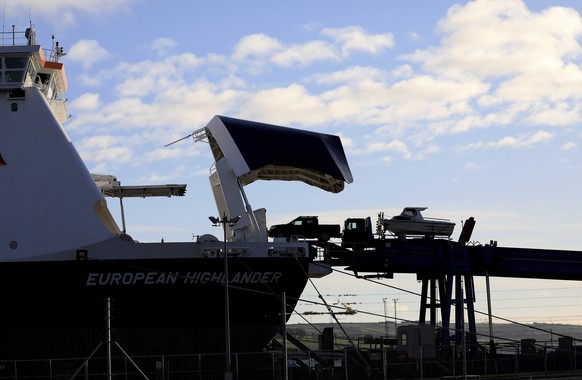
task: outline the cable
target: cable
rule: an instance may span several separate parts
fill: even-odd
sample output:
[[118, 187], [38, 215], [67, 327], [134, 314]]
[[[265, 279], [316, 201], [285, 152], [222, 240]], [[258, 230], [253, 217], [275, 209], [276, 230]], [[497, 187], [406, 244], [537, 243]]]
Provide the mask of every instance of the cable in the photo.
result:
[[[340, 273], [348, 276], [360, 279], [374, 283], [386, 287], [404, 292], [410, 294], [415, 295], [420, 297], [421, 294], [406, 289], [400, 288], [396, 286], [386, 284], [378, 281], [372, 280], [368, 278], [359, 277], [353, 274], [340, 270], [334, 269], [334, 272]], [[523, 323], [506, 318], [495, 315], [490, 315], [494, 318], [517, 325], [535, 330], [544, 332], [549, 334], [556, 335], [563, 337], [570, 337], [568, 336], [551, 331], [546, 330], [542, 328], [535, 326], [528, 325]], [[474, 312], [481, 315], [489, 316], [489, 314], [475, 309]], [[575, 338], [577, 340], [581, 339]]]

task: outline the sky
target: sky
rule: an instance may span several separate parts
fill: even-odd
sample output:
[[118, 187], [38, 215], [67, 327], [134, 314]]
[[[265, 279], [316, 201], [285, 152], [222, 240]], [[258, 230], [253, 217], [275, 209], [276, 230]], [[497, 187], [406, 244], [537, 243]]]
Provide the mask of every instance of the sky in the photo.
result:
[[[406, 206], [428, 206], [425, 216], [450, 219], [458, 224], [452, 238], [457, 240], [462, 221], [473, 215], [477, 222], [473, 235], [474, 242], [497, 241], [499, 246], [582, 250], [579, 192], [582, 187], [582, 3], [568, 0], [384, 1], [256, 1], [54, 0], [4, 0], [3, 5], [3, 31], [26, 29], [30, 21], [36, 26], [37, 40], [48, 48], [53, 34], [67, 54], [64, 59], [69, 85], [67, 106], [72, 118], [63, 125], [92, 173], [116, 175], [123, 185], [179, 183], [189, 186], [185, 198], [129, 199], [124, 201], [127, 231], [137, 241], [189, 241], [205, 233], [221, 234], [207, 219], [217, 213], [207, 178], [213, 159], [207, 145], [187, 139], [169, 146], [164, 146], [205, 126], [217, 114], [341, 136], [354, 179], [337, 195], [301, 183], [257, 182], [244, 188], [253, 208], [266, 208], [268, 224], [284, 223], [299, 215], [318, 215], [321, 222], [342, 224], [345, 218], [397, 214]], [[395, 318], [418, 320], [420, 285], [412, 274], [372, 282], [353, 278], [341, 268], [336, 273], [307, 285], [292, 323], [332, 321], [331, 315], [299, 315], [306, 312], [325, 312], [325, 308], [311, 304], [320, 292], [331, 305], [347, 304], [359, 312], [352, 316], [338, 315], [339, 322], [384, 321]], [[545, 322], [582, 324], [582, 283], [571, 282], [491, 278], [493, 315], [522, 323]], [[484, 279], [475, 277], [477, 310], [487, 312]], [[113, 214], [121, 225], [118, 200], [108, 201]], [[477, 321], [486, 321], [484, 314], [477, 314]]]

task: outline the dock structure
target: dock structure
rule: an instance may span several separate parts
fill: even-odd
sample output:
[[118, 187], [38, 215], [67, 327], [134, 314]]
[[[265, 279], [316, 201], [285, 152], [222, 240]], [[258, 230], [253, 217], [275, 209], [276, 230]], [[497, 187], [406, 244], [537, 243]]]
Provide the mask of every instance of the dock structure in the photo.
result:
[[[450, 344], [461, 344], [464, 336], [469, 350], [477, 347], [477, 334], [475, 325], [474, 292], [473, 278], [477, 276], [490, 277], [567, 280], [578, 281], [582, 280], [582, 251], [543, 249], [511, 247], [500, 247], [495, 240], [485, 244], [469, 242], [476, 220], [471, 217], [465, 221], [458, 241], [444, 238], [419, 237], [406, 239], [375, 234], [368, 231], [359, 235], [364, 238], [360, 241], [341, 242], [341, 244], [319, 243], [324, 248], [326, 260], [334, 266], [341, 266], [354, 272], [355, 276], [366, 277], [393, 278], [395, 273], [408, 274], [415, 274], [421, 283], [421, 294], [418, 323], [436, 325], [439, 310], [442, 323], [441, 343], [444, 347]], [[451, 321], [454, 315], [455, 329], [451, 329]], [[466, 317], [468, 327], [464, 327]], [[369, 230], [370, 222], [365, 224]]]

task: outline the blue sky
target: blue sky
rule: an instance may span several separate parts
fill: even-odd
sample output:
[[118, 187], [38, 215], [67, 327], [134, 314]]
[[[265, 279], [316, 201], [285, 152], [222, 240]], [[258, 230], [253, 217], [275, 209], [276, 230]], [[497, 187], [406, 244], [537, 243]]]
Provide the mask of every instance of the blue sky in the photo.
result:
[[[340, 135], [355, 179], [341, 194], [330, 194], [300, 183], [258, 182], [245, 188], [253, 208], [266, 207], [269, 224], [282, 223], [302, 214], [319, 215], [323, 222], [342, 223], [345, 218], [397, 214], [406, 206], [428, 206], [426, 215], [450, 219], [458, 223], [472, 215], [478, 221], [472, 238], [483, 243], [494, 239], [502, 246], [582, 250], [579, 192], [581, 187], [582, 4], [572, 1], [479, 0], [475, 1], [323, 1], [315, 2], [223, 1], [83, 0], [23, 1], [5, 0], [2, 28], [24, 30], [31, 18], [37, 29], [37, 39], [48, 47], [52, 33], [68, 53], [64, 58], [69, 82], [68, 109], [72, 116], [65, 127], [92, 172], [117, 175], [123, 184], [187, 183], [186, 198], [150, 200], [132, 199], [125, 202], [128, 233], [139, 241], [187, 241], [202, 233], [220, 233], [208, 223], [208, 216], [217, 214], [207, 179], [212, 159], [207, 146], [187, 140], [169, 147], [163, 146], [202, 127], [216, 114]], [[494, 314], [524, 322], [582, 323], [581, 284], [574, 282], [492, 279]], [[333, 302], [352, 303], [362, 313], [341, 319], [346, 321], [377, 320], [363, 312], [383, 314], [383, 298], [398, 299], [398, 317], [417, 320], [418, 296], [336, 274], [313, 283]], [[421, 291], [413, 276], [400, 276], [382, 283], [416, 292]], [[486, 311], [483, 280], [477, 279], [477, 309]], [[116, 201], [109, 202], [114, 216], [120, 215]], [[307, 288], [304, 296], [315, 301], [315, 290]], [[312, 306], [300, 305], [300, 310], [315, 310]]]

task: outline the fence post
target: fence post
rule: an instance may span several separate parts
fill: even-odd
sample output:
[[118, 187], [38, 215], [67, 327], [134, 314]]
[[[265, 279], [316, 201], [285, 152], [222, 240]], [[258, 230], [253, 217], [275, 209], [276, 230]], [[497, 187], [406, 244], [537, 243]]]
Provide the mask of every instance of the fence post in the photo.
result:
[[487, 373], [488, 361], [488, 357], [487, 350], [484, 350], [484, 374], [486, 377]]
[[516, 375], [518, 373], [519, 365], [519, 354], [520, 350], [519, 349], [517, 341], [515, 344], [515, 371]]
[[383, 380], [387, 380], [387, 359], [386, 355], [387, 355], [386, 349], [383, 344], [382, 347], [382, 360], [383, 376]]
[[347, 351], [348, 350], [344, 349], [344, 366], [345, 376], [345, 380], [348, 380], [348, 358]]
[[419, 350], [420, 356], [420, 366], [421, 380], [424, 380], [423, 371], [423, 365], [424, 367], [423, 358], [423, 348], [424, 347], [420, 346], [420, 352]]
[[273, 351], [271, 354], [272, 372], [272, 378], [275, 379], [276, 377], [276, 365], [275, 354]]

